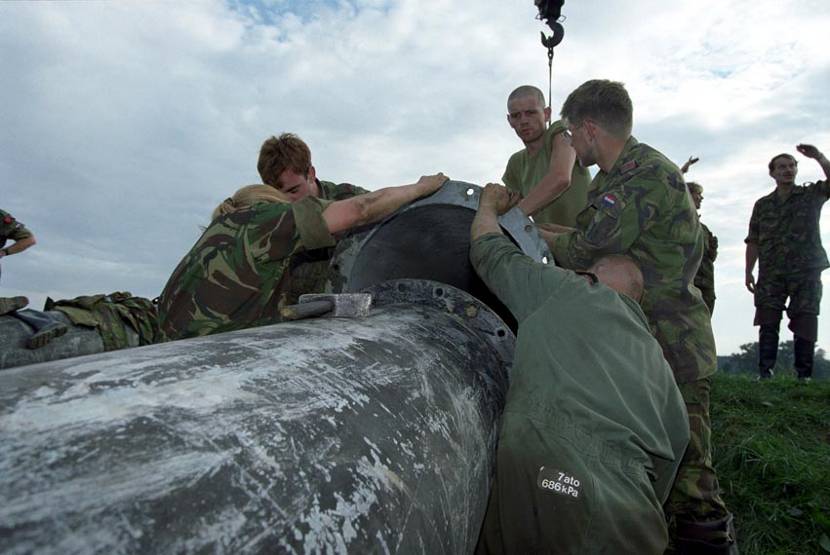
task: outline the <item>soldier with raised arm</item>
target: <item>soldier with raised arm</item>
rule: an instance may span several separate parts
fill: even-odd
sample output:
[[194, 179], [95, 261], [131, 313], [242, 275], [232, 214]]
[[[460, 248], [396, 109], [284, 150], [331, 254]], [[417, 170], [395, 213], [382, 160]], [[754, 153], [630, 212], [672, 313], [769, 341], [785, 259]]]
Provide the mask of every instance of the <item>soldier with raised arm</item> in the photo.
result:
[[[745, 285], [753, 293], [756, 310], [754, 324], [759, 327], [759, 374], [762, 379], [771, 377], [776, 361], [782, 312], [786, 309], [790, 321], [788, 326], [794, 335], [795, 370], [798, 378], [807, 380], [812, 374], [815, 344], [818, 331], [818, 316], [822, 291], [821, 272], [828, 267], [828, 259], [821, 242], [819, 223], [821, 210], [830, 195], [830, 162], [814, 145], [800, 144], [795, 148], [805, 157], [816, 160], [824, 172], [825, 180], [795, 186], [798, 164], [794, 156], [784, 153], [772, 157], [768, 165], [769, 173], [776, 185], [775, 190], [757, 201], [754, 206], [746, 239]], [[757, 261], [759, 266], [757, 283], [752, 273]]]
[[543, 92], [535, 87], [527, 85], [516, 88], [509, 96], [507, 103], [508, 112], [507, 119], [510, 126], [524, 145], [523, 149], [513, 154], [507, 164], [502, 180], [509, 189], [518, 193], [523, 197], [518, 206], [527, 216], [532, 216], [537, 224], [556, 224], [573, 227], [577, 214], [585, 207], [590, 176], [587, 170], [576, 163], [575, 153], [563, 135], [564, 127], [561, 121], [556, 121], [546, 129], [546, 123], [550, 121], [550, 108], [546, 107]]

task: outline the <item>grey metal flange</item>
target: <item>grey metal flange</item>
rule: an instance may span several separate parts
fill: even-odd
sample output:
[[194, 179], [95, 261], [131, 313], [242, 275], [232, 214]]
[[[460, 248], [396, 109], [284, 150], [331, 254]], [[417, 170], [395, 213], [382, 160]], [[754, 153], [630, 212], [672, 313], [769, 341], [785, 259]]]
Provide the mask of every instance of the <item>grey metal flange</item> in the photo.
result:
[[[509, 312], [487, 288], [476, 274], [469, 260], [470, 228], [477, 209], [482, 188], [474, 184], [458, 181], [448, 181], [440, 190], [401, 209], [381, 223], [353, 234], [340, 241], [332, 261], [329, 288], [332, 292], [357, 292], [378, 283], [394, 279], [425, 279], [447, 284], [467, 292], [494, 309], [513, 328], [515, 324]], [[539, 235], [533, 222], [516, 207], [499, 219], [504, 232], [524, 253], [543, 263], [553, 263], [553, 259], [545, 242]]]

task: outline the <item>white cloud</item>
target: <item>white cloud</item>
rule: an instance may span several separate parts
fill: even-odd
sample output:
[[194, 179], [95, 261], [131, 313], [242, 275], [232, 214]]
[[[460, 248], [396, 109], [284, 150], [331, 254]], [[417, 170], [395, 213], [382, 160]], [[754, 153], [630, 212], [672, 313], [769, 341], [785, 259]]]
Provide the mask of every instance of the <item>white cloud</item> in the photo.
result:
[[[296, 131], [311, 144], [320, 176], [374, 188], [413, 181], [421, 174], [441, 170], [457, 178], [480, 183], [499, 178], [507, 157], [520, 146], [505, 123], [505, 96], [517, 85], [531, 82], [547, 90], [547, 63], [532, 2], [379, 0], [294, 2], [269, 0], [253, 3], [234, 0], [229, 3], [0, 3], [0, 72], [5, 78], [0, 93], [0, 203], [33, 229], [40, 243], [26, 254], [3, 262], [2, 291], [25, 291], [36, 299], [127, 289], [150, 298], [158, 294], [173, 267], [192, 244], [215, 204], [241, 185], [257, 181], [256, 156], [263, 138], [284, 131]], [[825, 46], [830, 7], [825, 1], [615, 1], [565, 3], [565, 37], [554, 58], [554, 111], [570, 90], [589, 78], [604, 77], [625, 81], [635, 102], [635, 134], [679, 162], [692, 153], [702, 157], [690, 176], [706, 186], [703, 219], [722, 240], [716, 271], [720, 299], [713, 323], [722, 353], [754, 339], [751, 296], [743, 291], [743, 237], [753, 202], [772, 187], [765, 168], [770, 156], [807, 140], [830, 152], [830, 119], [824, 103], [830, 79], [830, 53]], [[813, 161], [801, 161], [801, 177], [814, 180], [821, 175]], [[830, 345], [830, 327], [822, 325], [820, 344]]]

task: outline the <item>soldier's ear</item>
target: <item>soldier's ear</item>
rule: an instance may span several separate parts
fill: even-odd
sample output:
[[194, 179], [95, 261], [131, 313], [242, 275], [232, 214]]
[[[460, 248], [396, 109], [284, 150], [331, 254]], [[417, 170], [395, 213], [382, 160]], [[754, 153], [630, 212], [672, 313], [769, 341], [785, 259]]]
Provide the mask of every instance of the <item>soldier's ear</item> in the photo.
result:
[[548, 122], [552, 121], [551, 120], [551, 108], [549, 107], [545, 107], [544, 110], [545, 121]]
[[311, 164], [307, 173], [307, 179], [313, 182], [316, 178], [316, 171], [315, 167]]

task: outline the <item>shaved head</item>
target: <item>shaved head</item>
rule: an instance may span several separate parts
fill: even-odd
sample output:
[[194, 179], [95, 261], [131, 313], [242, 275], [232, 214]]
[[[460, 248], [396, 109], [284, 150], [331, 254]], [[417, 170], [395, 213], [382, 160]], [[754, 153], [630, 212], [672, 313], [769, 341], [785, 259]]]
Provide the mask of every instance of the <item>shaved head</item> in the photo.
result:
[[507, 101], [508, 109], [510, 111], [510, 105], [515, 99], [531, 96], [536, 98], [543, 109], [546, 105], [544, 94], [539, 88], [529, 85], [524, 85], [515, 89], [509, 96]]
[[604, 256], [595, 262], [588, 271], [594, 274], [600, 282], [614, 290], [629, 297], [638, 302], [641, 300], [644, 290], [644, 279], [642, 273], [636, 263], [629, 257], [617, 254]]

